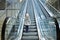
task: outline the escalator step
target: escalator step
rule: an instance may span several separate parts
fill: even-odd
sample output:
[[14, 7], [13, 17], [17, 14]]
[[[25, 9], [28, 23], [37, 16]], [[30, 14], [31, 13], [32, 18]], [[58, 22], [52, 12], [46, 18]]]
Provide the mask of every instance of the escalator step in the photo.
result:
[[38, 36], [24, 36], [23, 35], [22, 40], [38, 40]]
[[[37, 27], [33, 26], [31, 26], [27, 28], [31, 29], [37, 29]], [[23, 28], [26, 29], [26, 27]]]
[[23, 31], [23, 36], [37, 36], [39, 34], [36, 32], [26, 32], [28, 33], [24, 32]]
[[[28, 29], [28, 32], [36, 32], [38, 30], [36, 29]], [[27, 29], [23, 29], [24, 33], [26, 30]]]

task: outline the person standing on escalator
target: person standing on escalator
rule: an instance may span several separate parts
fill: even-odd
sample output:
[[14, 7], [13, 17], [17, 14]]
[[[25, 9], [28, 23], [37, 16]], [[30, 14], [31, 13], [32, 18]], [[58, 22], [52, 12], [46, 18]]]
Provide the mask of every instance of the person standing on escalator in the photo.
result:
[[28, 12], [27, 14], [26, 12], [25, 17], [25, 19], [24, 24], [26, 28], [26, 32], [28, 32], [29, 26], [31, 23], [30, 17]]

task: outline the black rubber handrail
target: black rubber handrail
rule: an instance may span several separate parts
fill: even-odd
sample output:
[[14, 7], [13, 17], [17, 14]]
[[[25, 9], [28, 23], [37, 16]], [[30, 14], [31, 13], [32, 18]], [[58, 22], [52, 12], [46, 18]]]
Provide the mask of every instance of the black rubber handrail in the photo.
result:
[[9, 18], [10, 17], [6, 17], [3, 23], [2, 27], [1, 36], [1, 40], [5, 40], [5, 34], [6, 24]]
[[60, 33], [59, 24], [56, 18], [54, 18], [54, 20], [56, 27], [56, 31], [57, 39], [55, 40], [60, 40]]

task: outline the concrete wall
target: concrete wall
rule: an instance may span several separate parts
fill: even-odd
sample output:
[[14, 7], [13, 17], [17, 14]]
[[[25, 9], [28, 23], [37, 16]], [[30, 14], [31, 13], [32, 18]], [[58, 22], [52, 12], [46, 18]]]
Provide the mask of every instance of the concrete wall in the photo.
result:
[[6, 0], [0, 0], [0, 9], [5, 9], [5, 6]]
[[53, 4], [58, 0], [46, 0], [46, 2], [51, 3], [49, 4]]
[[60, 0], [46, 0], [46, 3], [49, 3], [58, 10], [60, 11]]

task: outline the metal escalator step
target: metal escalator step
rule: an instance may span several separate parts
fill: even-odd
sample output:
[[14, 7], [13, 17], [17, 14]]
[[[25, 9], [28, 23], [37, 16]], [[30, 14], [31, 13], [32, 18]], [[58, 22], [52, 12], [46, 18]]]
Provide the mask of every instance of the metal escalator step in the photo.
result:
[[36, 23], [36, 21], [31, 21], [31, 23]]
[[29, 28], [32, 29], [36, 29], [38, 27], [34, 26], [30, 26]]
[[[30, 39], [21, 39], [24, 40], [32, 40]], [[40, 40], [38, 39], [31, 39], [34, 40]]]
[[36, 22], [31, 22], [31, 24], [36, 24]]
[[19, 25], [19, 23], [16, 23], [16, 25]]
[[24, 36], [23, 35], [22, 40], [38, 40], [38, 36]]
[[[28, 29], [28, 32], [36, 32], [38, 30], [36, 29]], [[26, 31], [26, 29], [23, 29], [23, 31]]]
[[[36, 29], [38, 27], [34, 26], [30, 26], [27, 28], [32, 29]], [[25, 29], [26, 29], [25, 25], [24, 28]]]
[[36, 32], [26, 32], [28, 33], [24, 32], [23, 31], [23, 36], [37, 36], [39, 34]]
[[19, 24], [17, 25], [16, 23], [15, 26], [19, 26]]
[[31, 19], [31, 21], [35, 21], [35, 19]]
[[[30, 24], [32, 25], [27, 25], [30, 26], [36, 26], [36, 24]], [[25, 25], [24, 24], [24, 26], [25, 26]]]
[[19, 23], [19, 21], [15, 21], [18, 23]]
[[35, 21], [35, 19], [31, 19], [31, 21]]
[[36, 24], [34, 25], [28, 25], [31, 26], [36, 26]]
[[31, 23], [31, 25], [37, 25], [35, 23]]
[[[29, 29], [36, 29], [38, 27], [29, 27]], [[26, 29], [26, 27], [23, 28]]]
[[15, 23], [15, 25], [19, 25], [19, 23]]
[[[29, 25], [29, 28], [36, 28], [36, 26], [33, 26]], [[25, 26], [24, 27], [25, 29]]]

